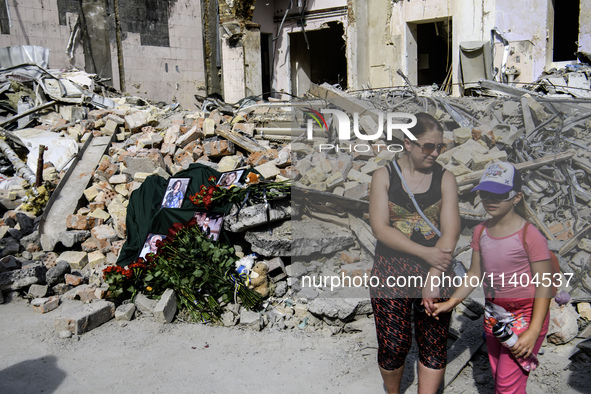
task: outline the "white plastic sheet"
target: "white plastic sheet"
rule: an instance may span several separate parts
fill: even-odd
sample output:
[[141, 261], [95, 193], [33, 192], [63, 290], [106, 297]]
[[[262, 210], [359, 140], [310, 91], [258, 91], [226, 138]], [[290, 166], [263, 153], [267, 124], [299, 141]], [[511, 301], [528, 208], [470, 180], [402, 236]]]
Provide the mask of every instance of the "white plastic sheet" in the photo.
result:
[[39, 152], [39, 145], [44, 145], [48, 148], [44, 155], [44, 162], [52, 162], [58, 172], [66, 168], [78, 152], [78, 145], [76, 141], [69, 137], [63, 136], [57, 133], [44, 130], [29, 128], [13, 132], [22, 140], [29, 150], [26, 163], [29, 168], [34, 172], [36, 171]]

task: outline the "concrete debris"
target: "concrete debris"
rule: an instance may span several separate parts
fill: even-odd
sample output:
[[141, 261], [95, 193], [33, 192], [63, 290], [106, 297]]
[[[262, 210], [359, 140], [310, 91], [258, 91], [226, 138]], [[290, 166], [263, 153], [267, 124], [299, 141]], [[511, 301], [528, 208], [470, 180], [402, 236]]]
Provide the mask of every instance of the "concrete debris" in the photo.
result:
[[154, 317], [157, 322], [164, 323], [168, 323], [172, 322], [177, 311], [177, 307], [176, 294], [173, 289], [168, 289], [162, 294], [161, 298], [156, 305], [153, 311]]
[[60, 312], [61, 317], [56, 317], [54, 321], [54, 325], [56, 332], [60, 332], [65, 329], [75, 335], [79, 335], [98, 327], [113, 318], [115, 313], [115, 305], [111, 302], [100, 300], [89, 304], [66, 304]]
[[[223, 172], [252, 167], [268, 180], [292, 179], [292, 198], [233, 209], [225, 218], [224, 229], [242, 256], [256, 252], [269, 268], [271, 294], [260, 311], [249, 311], [237, 304], [226, 305], [221, 321], [224, 326], [263, 329], [320, 330], [328, 335], [365, 330], [371, 310], [366, 287], [359, 295], [351, 285], [332, 291], [330, 282], [316, 285], [322, 277], [338, 277], [351, 283], [370, 274], [376, 241], [369, 226], [368, 211], [372, 173], [395, 158], [398, 150], [390, 148], [402, 141], [403, 133], [397, 130], [390, 141], [383, 135], [370, 142], [354, 134], [350, 140], [336, 140], [336, 123], [327, 117], [330, 132], [306, 142], [304, 120], [300, 135], [292, 135], [294, 118], [298, 122], [298, 103], [261, 102], [240, 108], [212, 106], [206, 111], [191, 111], [173, 106], [154, 105], [128, 97], [97, 100], [97, 92], [71, 100], [47, 83], [51, 105], [35, 108], [25, 124], [14, 117], [18, 110], [1, 109], [2, 132], [13, 150], [25, 149], [29, 154], [27, 175], [16, 169], [24, 164], [3, 160], [0, 178], [0, 255], [0, 304], [7, 292], [16, 290], [32, 298], [31, 307], [38, 312], [60, 314], [55, 322], [56, 332], [65, 338], [93, 329], [112, 318], [128, 321], [137, 316], [170, 324], [177, 311], [175, 292], [168, 290], [158, 302], [138, 293], [133, 303], [127, 302], [117, 307], [103, 299], [107, 291], [101, 274], [104, 267], [115, 264], [126, 236], [126, 222], [129, 197], [151, 174], [167, 179], [196, 161]], [[482, 80], [478, 98], [453, 98], [426, 88], [416, 88], [411, 98], [406, 90], [387, 89], [359, 92], [352, 96], [329, 85], [313, 86], [310, 93], [323, 100], [311, 100], [309, 106], [330, 103], [332, 109], [361, 114], [358, 132], [373, 135], [382, 114], [430, 112], [444, 125], [447, 150], [439, 155], [438, 162], [457, 177], [463, 232], [455, 253], [469, 267], [471, 253], [469, 242], [473, 228], [487, 216], [477, 195], [470, 191], [488, 164], [498, 161], [512, 161], [522, 171], [529, 218], [544, 234], [560, 259], [562, 273], [572, 279], [561, 286], [572, 295], [572, 305], [552, 308], [549, 342], [564, 345], [577, 336], [589, 337], [589, 330], [579, 323], [591, 319], [588, 305], [591, 300], [591, 151], [591, 109], [587, 103], [559, 100], [557, 96], [586, 97], [589, 91], [588, 66], [549, 72], [529, 90]], [[449, 365], [445, 378], [446, 386], [459, 374], [481, 345], [482, 304], [474, 299], [459, 306], [452, 322]], [[67, 144], [69, 153], [56, 158], [42, 151], [41, 171], [32, 177], [41, 144], [54, 151]], [[24, 209], [41, 198], [40, 188], [31, 186], [37, 176], [48, 189], [48, 197], [35, 215]], [[25, 87], [36, 82], [18, 82]], [[43, 143], [33, 142], [41, 135]]]
[[136, 308], [136, 307], [133, 303], [129, 303], [127, 304], [123, 304], [118, 307], [115, 311], [115, 320], [131, 321], [134, 315]]

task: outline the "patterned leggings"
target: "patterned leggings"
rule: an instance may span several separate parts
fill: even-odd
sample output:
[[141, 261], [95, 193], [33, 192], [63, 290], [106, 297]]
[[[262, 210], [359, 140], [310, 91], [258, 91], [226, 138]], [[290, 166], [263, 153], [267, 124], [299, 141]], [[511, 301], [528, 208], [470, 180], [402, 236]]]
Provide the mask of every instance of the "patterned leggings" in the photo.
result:
[[[402, 366], [412, 344], [411, 311], [414, 303], [419, 307], [421, 299], [387, 299], [375, 298], [371, 300], [374, 313], [379, 348], [378, 353], [378, 365], [385, 370], [393, 370]], [[441, 369], [446, 367], [446, 361], [447, 333], [451, 314], [440, 315], [439, 321], [428, 316], [423, 312], [418, 312], [415, 308], [415, 335], [419, 349], [419, 360], [425, 366], [432, 369]]]
[[[378, 352], [378, 364], [382, 369], [391, 371], [403, 366], [412, 343], [412, 333], [411, 316], [414, 308], [414, 316], [415, 336], [419, 350], [419, 361], [425, 366], [432, 369], [440, 369], [445, 368], [446, 364], [447, 335], [451, 313], [439, 315], [439, 320], [429, 317], [420, 304], [422, 298], [413, 298], [408, 296], [420, 297], [420, 290], [412, 292], [407, 291], [401, 293], [400, 289], [376, 288], [371, 289], [372, 303], [379, 347]], [[377, 255], [372, 274], [384, 278], [388, 275], [418, 275], [425, 276], [427, 272], [422, 272], [421, 267], [414, 259], [386, 257]], [[451, 289], [442, 289], [442, 297], [447, 297]]]

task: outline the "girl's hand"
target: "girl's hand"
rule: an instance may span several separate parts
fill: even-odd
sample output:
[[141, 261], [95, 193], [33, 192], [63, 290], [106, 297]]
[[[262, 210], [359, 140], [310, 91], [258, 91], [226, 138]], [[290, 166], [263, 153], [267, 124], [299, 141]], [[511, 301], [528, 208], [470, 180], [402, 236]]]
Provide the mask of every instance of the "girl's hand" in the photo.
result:
[[422, 289], [422, 298], [421, 305], [423, 305], [426, 313], [430, 316], [434, 310], [434, 303], [439, 300], [440, 295], [440, 291], [439, 287], [433, 287], [430, 283], [426, 283]]
[[426, 247], [426, 253], [422, 254], [420, 257], [430, 265], [435, 268], [443, 272], [445, 272], [452, 260], [452, 250], [443, 248], [435, 247]]
[[525, 358], [529, 357], [532, 353], [535, 344], [539, 337], [540, 332], [537, 332], [530, 327], [518, 335], [518, 340], [512, 348], [510, 349], [513, 355], [518, 358]]
[[444, 313], [450, 312], [453, 308], [453, 303], [449, 300], [447, 301], [433, 304], [433, 309], [430, 315], [436, 319], [438, 319], [438, 315]]

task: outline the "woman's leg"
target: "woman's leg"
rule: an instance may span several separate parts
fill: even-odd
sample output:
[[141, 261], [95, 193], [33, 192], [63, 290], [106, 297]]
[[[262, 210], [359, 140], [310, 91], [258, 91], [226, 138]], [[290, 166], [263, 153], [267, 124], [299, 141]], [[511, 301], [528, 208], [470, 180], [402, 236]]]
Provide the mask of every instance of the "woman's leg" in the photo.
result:
[[440, 315], [439, 320], [434, 319], [426, 315], [426, 313], [415, 310], [415, 332], [417, 344], [419, 348], [418, 389], [418, 394], [429, 393], [436, 393], [442, 382], [444, 376], [447, 358], [447, 335], [451, 313]]
[[411, 310], [411, 300], [405, 299], [371, 298], [374, 314], [378, 343], [378, 362], [383, 380], [388, 393], [399, 393], [401, 380], [404, 369], [404, 363], [412, 342], [411, 335], [412, 335], [410, 318]]
[[380, 372], [384, 382], [384, 386], [388, 394], [396, 394], [400, 393], [401, 382], [404, 370], [404, 365], [399, 368], [391, 371], [383, 369], [382, 367], [379, 367]]

